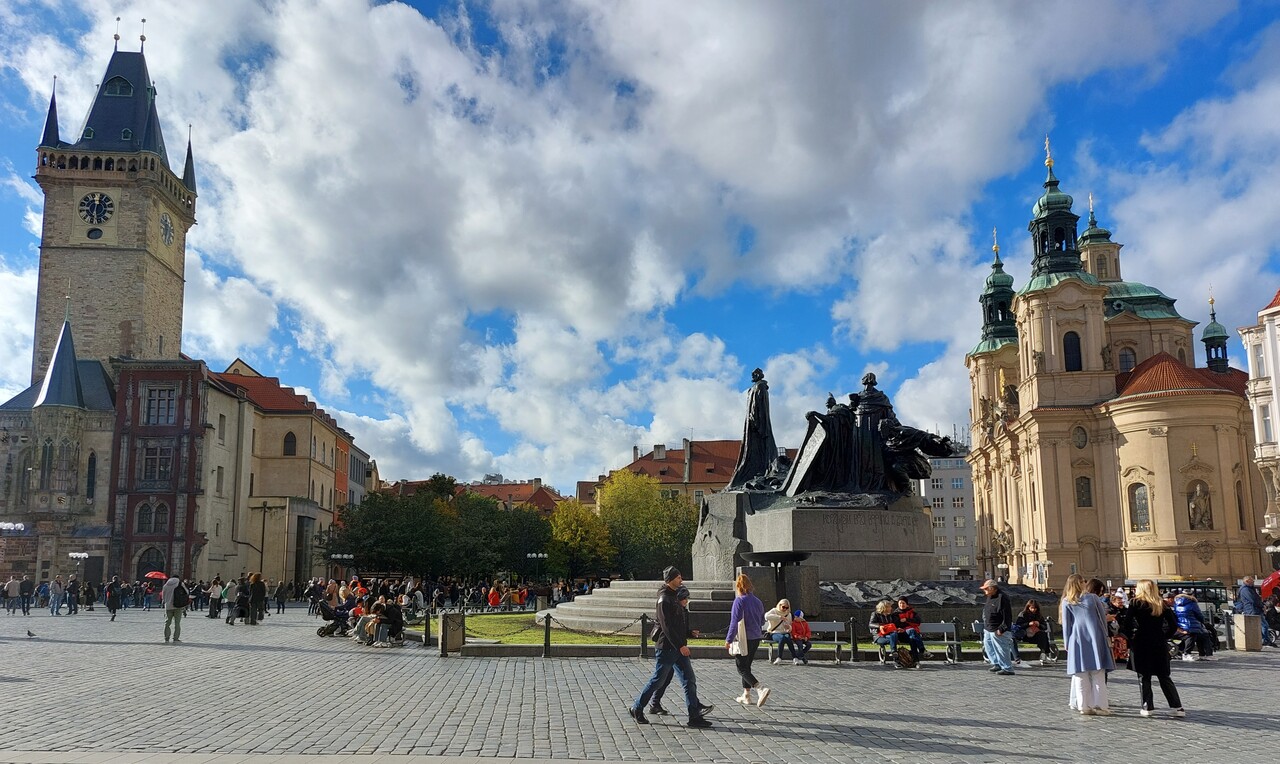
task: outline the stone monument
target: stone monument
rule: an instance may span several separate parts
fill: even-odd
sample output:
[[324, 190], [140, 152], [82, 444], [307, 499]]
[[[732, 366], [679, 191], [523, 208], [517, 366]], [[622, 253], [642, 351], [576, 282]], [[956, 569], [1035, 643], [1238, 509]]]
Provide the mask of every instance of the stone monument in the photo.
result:
[[770, 580], [769, 595], [797, 598], [809, 609], [818, 608], [817, 581], [842, 582], [866, 579], [931, 579], [936, 573], [931, 516], [914, 490], [914, 481], [930, 477], [929, 458], [953, 455], [950, 440], [899, 423], [888, 396], [878, 390], [875, 374], [866, 374], [861, 391], [850, 395], [846, 404], [829, 395], [825, 412], [807, 412], [808, 430], [792, 465], [784, 457], [762, 460], [763, 444], [774, 444], [768, 413], [767, 384], [759, 370], [755, 370], [738, 469], [727, 489], [704, 500], [693, 552], [693, 580], [731, 580], [740, 569], [758, 580]]

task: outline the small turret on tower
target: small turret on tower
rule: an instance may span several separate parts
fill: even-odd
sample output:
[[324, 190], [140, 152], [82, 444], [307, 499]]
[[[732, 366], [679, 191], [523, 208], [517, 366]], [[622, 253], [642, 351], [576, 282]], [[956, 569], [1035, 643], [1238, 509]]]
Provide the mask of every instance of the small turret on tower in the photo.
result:
[[1229, 335], [1225, 327], [1216, 321], [1215, 299], [1211, 296], [1209, 300], [1211, 321], [1206, 325], [1202, 333], [1201, 339], [1205, 346], [1207, 366], [1210, 370], [1219, 373], [1226, 373], [1229, 368], [1227, 345]]

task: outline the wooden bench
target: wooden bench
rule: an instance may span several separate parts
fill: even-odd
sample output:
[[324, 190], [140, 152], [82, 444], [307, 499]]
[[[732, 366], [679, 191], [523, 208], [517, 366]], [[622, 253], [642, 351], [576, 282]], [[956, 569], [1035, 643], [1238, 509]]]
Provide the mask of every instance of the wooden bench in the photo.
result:
[[[835, 663], [840, 665], [842, 657], [842, 647], [849, 647], [852, 654], [852, 647], [848, 639], [848, 630], [849, 626], [848, 622], [825, 621], [807, 621], [814, 638], [810, 640], [811, 647], [824, 646], [833, 646], [835, 650]], [[775, 657], [775, 650], [781, 646], [767, 637], [764, 642], [767, 647], [767, 657], [771, 663]], [[823, 635], [830, 635], [829, 639], [818, 639]], [[777, 654], [781, 657], [781, 651]]]
[[[944, 645], [944, 662], [950, 665], [959, 664], [962, 644], [960, 640], [956, 623], [940, 622], [934, 623], [921, 623], [918, 629], [927, 654], [931, 645]], [[879, 661], [883, 665], [887, 664], [891, 657], [888, 652], [887, 645], [877, 644]], [[903, 640], [899, 640], [899, 646], [909, 645]]]

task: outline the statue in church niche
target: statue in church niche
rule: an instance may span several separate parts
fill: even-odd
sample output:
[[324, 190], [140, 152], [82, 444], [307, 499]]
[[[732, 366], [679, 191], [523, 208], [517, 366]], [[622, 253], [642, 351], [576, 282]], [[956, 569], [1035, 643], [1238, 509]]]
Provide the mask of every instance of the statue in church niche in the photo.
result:
[[1188, 495], [1188, 504], [1189, 526], [1191, 530], [1204, 531], [1213, 530], [1213, 523], [1210, 499], [1203, 482], [1197, 481], [1193, 490]]
[[1012, 384], [1006, 384], [1002, 390], [1001, 403], [1001, 410], [1006, 420], [1016, 419], [1019, 415], [1020, 411], [1019, 396], [1016, 386]]
[[[777, 476], [779, 454], [771, 425], [768, 388], [762, 369], [756, 368], [752, 373], [752, 385], [748, 397], [748, 407], [738, 461], [727, 490], [769, 489], [768, 482], [780, 483], [781, 478]], [[768, 479], [771, 472], [775, 474], [772, 481]], [[776, 490], [777, 485], [773, 485], [771, 489]]]

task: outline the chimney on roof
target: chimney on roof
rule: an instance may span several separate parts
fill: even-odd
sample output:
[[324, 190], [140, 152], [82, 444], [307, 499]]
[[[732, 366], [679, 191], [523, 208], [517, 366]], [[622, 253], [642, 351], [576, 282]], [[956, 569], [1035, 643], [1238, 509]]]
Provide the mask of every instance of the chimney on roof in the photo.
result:
[[684, 483], [692, 482], [692, 443], [690, 439], [684, 437], [683, 441], [684, 457]]
[[542, 484], [542, 481], [540, 477], [532, 478], [531, 484], [532, 483], [535, 491], [541, 488]]
[[639, 445], [633, 445], [633, 462], [639, 460], [640, 456]]
[[655, 444], [653, 447], [653, 456], [654, 460], [666, 460], [666, 449], [665, 444]]

